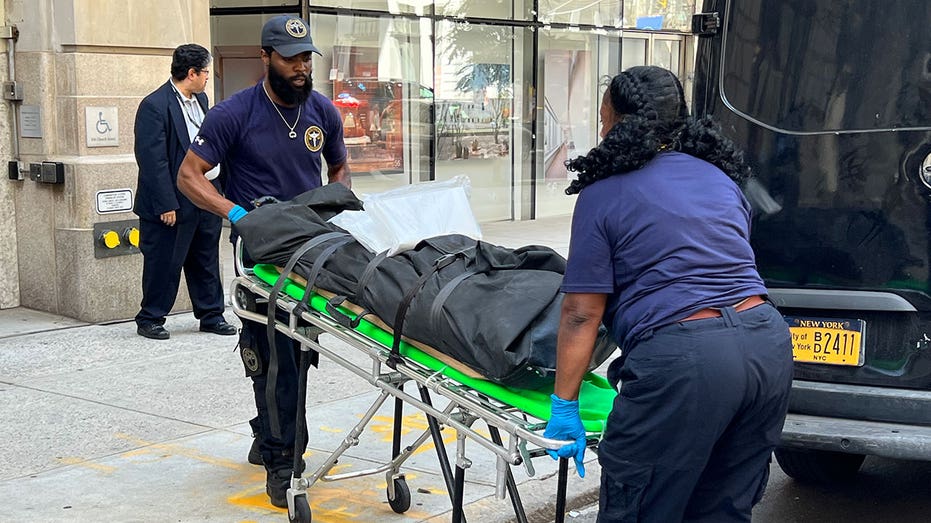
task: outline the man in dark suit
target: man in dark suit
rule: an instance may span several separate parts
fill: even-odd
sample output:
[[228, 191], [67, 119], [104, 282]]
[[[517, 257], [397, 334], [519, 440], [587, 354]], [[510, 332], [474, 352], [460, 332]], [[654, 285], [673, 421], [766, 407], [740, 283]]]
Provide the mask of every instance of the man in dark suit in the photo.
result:
[[[147, 338], [162, 340], [170, 338], [170, 334], [164, 327], [165, 317], [174, 305], [183, 268], [195, 317], [200, 320], [200, 330], [221, 335], [234, 335], [238, 330], [223, 319], [224, 297], [219, 270], [218, 243], [222, 225], [221, 218], [197, 207], [178, 191], [176, 184], [177, 172], [193, 138], [197, 135], [208, 106], [208, 100], [204, 92], [209, 76], [208, 66], [211, 58], [206, 48], [196, 44], [187, 44], [174, 49], [170, 79], [141, 102], [136, 114], [134, 152], [139, 169], [134, 211], [140, 218], [140, 248], [143, 254], [142, 299], [140, 312], [135, 317], [138, 334]], [[220, 186], [215, 173], [211, 172], [206, 175], [219, 190]]]

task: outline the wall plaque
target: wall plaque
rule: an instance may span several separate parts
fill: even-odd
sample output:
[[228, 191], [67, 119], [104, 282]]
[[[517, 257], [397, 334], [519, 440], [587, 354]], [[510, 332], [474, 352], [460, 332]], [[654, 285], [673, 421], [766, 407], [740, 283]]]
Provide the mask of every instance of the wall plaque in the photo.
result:
[[39, 106], [35, 105], [20, 105], [20, 136], [26, 138], [42, 138], [41, 117], [41, 111]]
[[98, 214], [105, 214], [131, 211], [133, 207], [133, 193], [132, 189], [126, 188], [127, 189], [104, 190], [96, 192], [96, 210]]
[[87, 147], [96, 147], [119, 146], [119, 138], [118, 107], [85, 107], [85, 113], [86, 135], [86, 143]]

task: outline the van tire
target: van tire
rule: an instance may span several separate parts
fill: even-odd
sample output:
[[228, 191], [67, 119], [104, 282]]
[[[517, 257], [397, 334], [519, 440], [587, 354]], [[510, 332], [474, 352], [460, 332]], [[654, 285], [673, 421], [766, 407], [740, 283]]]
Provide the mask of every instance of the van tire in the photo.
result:
[[787, 475], [800, 482], [824, 484], [851, 481], [857, 473], [865, 458], [863, 454], [852, 454], [821, 450], [779, 447], [773, 452], [780, 467]]

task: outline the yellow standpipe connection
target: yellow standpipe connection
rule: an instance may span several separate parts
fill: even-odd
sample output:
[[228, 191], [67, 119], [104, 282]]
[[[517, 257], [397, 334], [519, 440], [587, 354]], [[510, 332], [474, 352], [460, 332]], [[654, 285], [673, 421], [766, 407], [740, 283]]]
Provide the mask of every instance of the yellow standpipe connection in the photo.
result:
[[103, 245], [109, 249], [115, 248], [119, 246], [121, 242], [119, 234], [115, 231], [111, 230], [107, 230], [100, 234], [99, 240]]
[[138, 228], [134, 227], [128, 227], [123, 230], [122, 238], [126, 241], [132, 246], [138, 248], [139, 246], [139, 238], [140, 234]]

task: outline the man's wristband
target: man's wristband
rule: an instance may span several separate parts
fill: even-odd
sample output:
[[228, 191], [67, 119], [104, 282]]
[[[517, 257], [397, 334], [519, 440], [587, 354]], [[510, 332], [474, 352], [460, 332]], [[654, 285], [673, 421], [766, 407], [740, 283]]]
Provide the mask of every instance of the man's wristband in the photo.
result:
[[240, 219], [247, 214], [247, 211], [239, 205], [234, 205], [227, 214], [227, 218], [229, 219], [230, 223], [234, 224]]

